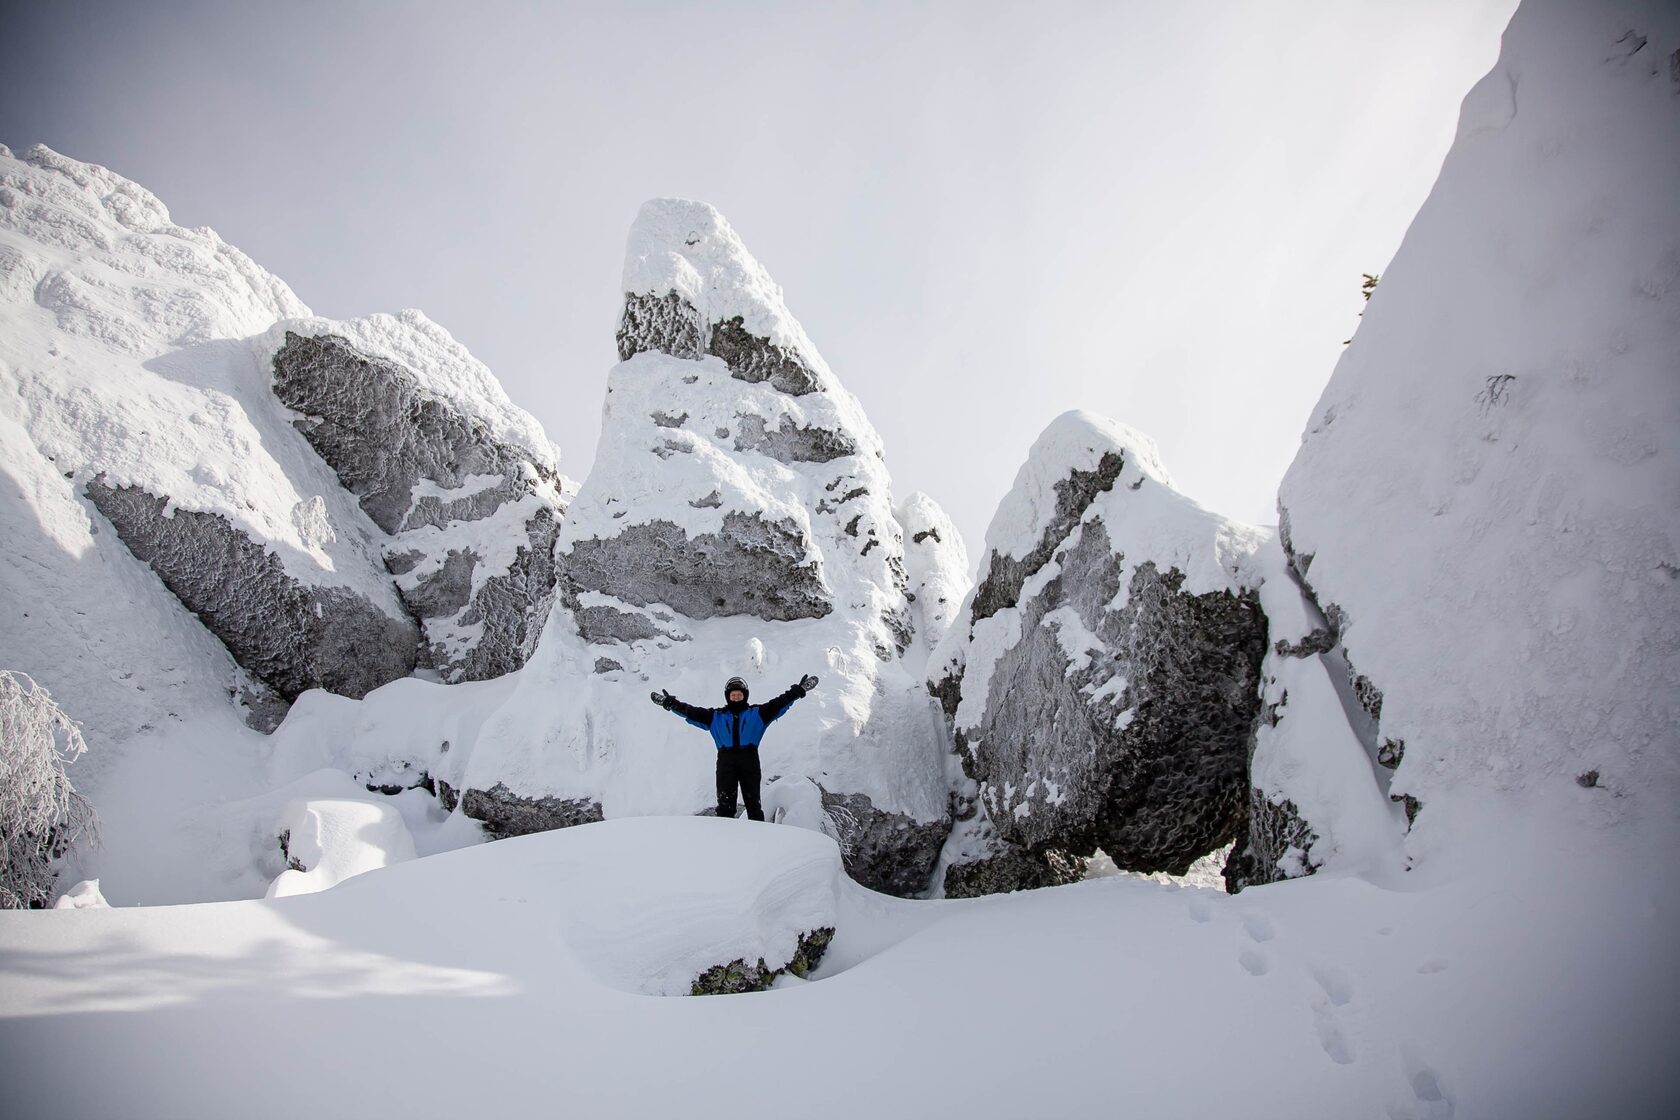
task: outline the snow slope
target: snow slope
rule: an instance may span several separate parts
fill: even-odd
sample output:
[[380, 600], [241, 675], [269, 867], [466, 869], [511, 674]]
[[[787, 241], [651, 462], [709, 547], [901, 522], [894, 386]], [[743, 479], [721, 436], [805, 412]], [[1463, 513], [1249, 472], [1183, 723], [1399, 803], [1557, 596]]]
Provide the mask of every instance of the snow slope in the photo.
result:
[[[1356, 878], [1323, 876], [1253, 888], [1239, 896], [1112, 877], [1055, 889], [957, 902], [910, 902], [872, 894], [841, 877], [833, 843], [806, 830], [700, 818], [613, 820], [401, 864], [304, 897], [196, 906], [0, 914], [0, 1032], [12, 1109], [36, 1118], [348, 1115], [449, 1116], [547, 1111], [610, 1116], [731, 1116], [795, 1110], [802, 1116], [1038, 1116], [1486, 1118], [1668, 1115], [1680, 1097], [1680, 1072], [1672, 1061], [1680, 965], [1667, 949], [1676, 900], [1648, 890], [1668, 853], [1573, 848], [1517, 817], [1453, 879], [1387, 890]], [[742, 996], [650, 998], [705, 960], [784, 952], [794, 930], [830, 920], [839, 932], [813, 979]]]
[[1404, 749], [1391, 791], [1422, 803], [1407, 849], [1426, 860], [1473, 827], [1487, 800], [1513, 799], [1564, 828], [1608, 828], [1627, 814], [1652, 813], [1673, 824], [1680, 784], [1680, 245], [1680, 76], [1680, 12], [1672, 4], [1526, 2], [1510, 24], [1498, 64], [1466, 97], [1455, 144], [1312, 416], [1279, 495], [1286, 543], [1320, 607], [1333, 619], [1388, 750]]

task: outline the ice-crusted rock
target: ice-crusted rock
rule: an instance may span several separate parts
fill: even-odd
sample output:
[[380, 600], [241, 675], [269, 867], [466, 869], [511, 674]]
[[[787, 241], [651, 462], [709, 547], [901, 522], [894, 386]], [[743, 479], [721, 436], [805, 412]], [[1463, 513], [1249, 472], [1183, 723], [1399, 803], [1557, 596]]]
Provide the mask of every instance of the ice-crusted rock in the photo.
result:
[[939, 645], [951, 628], [973, 584], [966, 545], [956, 527], [944, 510], [928, 495], [917, 490], [902, 502], [896, 512], [905, 537], [905, 561], [919, 637], [930, 651]]
[[461, 808], [466, 815], [484, 823], [487, 832], [499, 839], [600, 821], [603, 817], [599, 802], [583, 798], [523, 797], [515, 794], [503, 783], [497, 783], [487, 790], [469, 788], [461, 794]]
[[[760, 514], [731, 510], [722, 516], [715, 531], [690, 534], [673, 522], [662, 520], [629, 526], [608, 538], [595, 537], [569, 543], [566, 558], [567, 578], [574, 591], [602, 593], [640, 608], [661, 604], [691, 618], [701, 619], [724, 615], [747, 615], [778, 621], [826, 616], [833, 608], [823, 579], [820, 564], [811, 560], [806, 538], [792, 517], [772, 521]], [[613, 636], [584, 629], [592, 638]]]
[[417, 631], [408, 617], [386, 613], [354, 589], [306, 584], [287, 574], [277, 558], [218, 514], [169, 509], [168, 501], [135, 486], [111, 487], [100, 476], [88, 481], [85, 492], [134, 555], [151, 566], [171, 592], [219, 638], [239, 662], [282, 697], [290, 699], [313, 687], [355, 698], [414, 669]]
[[384, 551], [404, 602], [424, 628], [427, 659], [449, 681], [484, 679], [512, 671], [526, 662], [555, 596], [553, 549], [565, 500], [555, 450], [533, 418], [511, 404], [492, 375], [439, 326], [411, 311], [344, 322], [294, 319], [268, 332], [274, 393], [300, 417], [294, 423], [375, 523], [391, 538]]
[[1669, 813], [1680, 787], [1680, 442], [1674, 435], [1680, 408], [1680, 208], [1680, 116], [1672, 61], [1680, 44], [1680, 13], [1666, 5], [1530, 3], [1519, 9], [1505, 34], [1499, 64], [1465, 97], [1453, 148], [1315, 409], [1280, 491], [1281, 526], [1293, 565], [1335, 632], [1350, 666], [1344, 674], [1374, 726], [1370, 745], [1394, 770], [1389, 791], [1416, 819], [1403, 845], [1415, 866], [1473, 835], [1486, 813], [1508, 810], [1597, 826], [1628, 813]]
[[851, 874], [883, 889], [912, 894], [927, 885], [948, 821], [944, 734], [920, 685], [923, 672], [907, 588], [904, 534], [895, 517], [879, 437], [783, 306], [779, 291], [717, 212], [701, 203], [659, 199], [644, 207], [628, 242], [620, 364], [610, 373], [601, 440], [592, 473], [569, 508], [558, 545], [563, 597], [537, 654], [520, 676], [520, 696], [488, 722], [462, 778], [470, 788], [489, 790], [497, 782], [518, 797], [599, 803], [607, 818], [637, 812], [696, 812], [713, 800], [711, 740], [646, 702], [650, 682], [695, 703], [720, 704], [724, 679], [746, 676], [757, 700], [768, 699], [810, 671], [823, 683], [768, 732], [761, 755], [765, 777], [808, 778], [827, 795], [820, 826], [842, 840]]
[[1036, 851], [1005, 845], [986, 857], [952, 865], [947, 869], [943, 884], [946, 898], [966, 898], [1070, 884], [1084, 878], [1085, 860], [1056, 849]]
[[949, 707], [964, 768], [979, 783], [978, 802], [1004, 843], [1036, 853], [1092, 854], [1099, 847], [1126, 870], [1183, 872], [1194, 859], [1232, 840], [1243, 814], [1248, 738], [1256, 710], [1265, 628], [1250, 562], [1266, 533], [1212, 514], [1175, 491], [1148, 438], [1088, 412], [1058, 417], [1038, 440], [991, 524], [979, 583], [963, 616], [930, 665], [930, 687]]
[[[260, 677], [286, 690], [322, 683], [360, 693], [412, 665], [412, 655], [391, 650], [409, 623], [379, 555], [378, 531], [290, 424], [268, 389], [267, 372], [248, 340], [280, 320], [309, 314], [286, 286], [208, 230], [179, 228], [152, 194], [115, 174], [38, 146], [18, 155], [0, 149], [0, 405], [6, 469], [20, 484], [4, 501], [2, 534], [24, 563], [5, 564], [0, 658], [27, 669], [75, 706], [96, 746], [235, 695], [266, 695]], [[197, 611], [226, 596], [207, 582], [215, 572], [236, 575], [243, 592], [272, 599], [216, 606], [231, 628], [211, 637], [165, 586], [198, 587]], [[111, 533], [87, 494], [101, 495], [124, 534]], [[155, 576], [123, 546], [125, 537], [148, 555]], [[347, 648], [365, 643], [365, 664], [350, 665]], [[344, 619], [317, 617], [315, 608], [343, 607]], [[276, 660], [288, 654], [306, 659], [290, 666]]]

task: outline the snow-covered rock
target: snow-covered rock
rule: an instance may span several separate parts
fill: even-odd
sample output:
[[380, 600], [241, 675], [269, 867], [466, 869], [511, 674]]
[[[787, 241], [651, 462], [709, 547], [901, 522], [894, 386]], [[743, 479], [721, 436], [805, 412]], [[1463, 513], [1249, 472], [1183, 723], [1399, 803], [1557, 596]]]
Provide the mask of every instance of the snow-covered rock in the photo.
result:
[[905, 560], [918, 637], [929, 651], [936, 649], [951, 628], [973, 583], [968, 552], [959, 531], [944, 510], [927, 494], [917, 490], [899, 505], [896, 514], [904, 535]]
[[1247, 815], [1225, 867], [1226, 886], [1231, 891], [1332, 868], [1337, 871], [1376, 872], [1395, 859], [1406, 823], [1402, 806], [1388, 801], [1389, 761], [1378, 749], [1374, 724], [1360, 704], [1343, 654], [1327, 621], [1298, 584], [1277, 537], [1271, 537], [1256, 555], [1260, 603], [1267, 622], [1269, 643], [1262, 666], [1261, 705], [1252, 740]]
[[[648, 350], [695, 361], [711, 355], [721, 359], [732, 377], [752, 383], [769, 383], [774, 389], [796, 396], [837, 388], [832, 374], [782, 300], [782, 292], [717, 210], [704, 204], [678, 199], [657, 199], [643, 206], [629, 236], [623, 279], [625, 306], [617, 338], [621, 362]], [[791, 433], [783, 438], [796, 443], [799, 437]]]
[[[1347, 671], [1384, 761], [1396, 764], [1390, 789], [1417, 819], [1405, 845], [1415, 864], [1451, 845], [1499, 798], [1564, 821], [1604, 823], [1644, 809], [1668, 815], [1680, 789], [1680, 383], [1680, 88], [1674, 71], [1680, 16], [1670, 4], [1582, 4], [1526, 2], [1506, 31], [1499, 63], [1464, 99], [1456, 142], [1313, 414], [1280, 492], [1283, 543], [1351, 666]], [[1294, 800], [1298, 780], [1271, 789]]]
[[[854, 398], [837, 383], [781, 302], [780, 293], [715, 209], [700, 203], [662, 199], [645, 205], [628, 240], [623, 361], [609, 375], [602, 438], [593, 470], [569, 508], [558, 546], [563, 600], [507, 706], [488, 720], [466, 765], [464, 796], [512, 811], [511, 797], [563, 806], [562, 819], [599, 804], [601, 816], [698, 811], [713, 801], [710, 738], [647, 703], [651, 683], [696, 704], [720, 705], [723, 680], [741, 674], [763, 701], [810, 672], [823, 683], [768, 731], [762, 753], [765, 778], [813, 784], [824, 808], [821, 824], [839, 839], [852, 874], [879, 888], [907, 894], [923, 889], [948, 827], [944, 736], [920, 684], [924, 654], [915, 650], [901, 527], [895, 517], [879, 438]], [[764, 343], [749, 362], [726, 345], [724, 358], [672, 342], [673, 331], [648, 328], [643, 311], [670, 296], [711, 324], [735, 322]]]
[[1089, 856], [1099, 847], [1127, 870], [1183, 872], [1194, 859], [1232, 840], [1243, 813], [1248, 739], [1256, 710], [1265, 632], [1251, 560], [1267, 533], [1212, 514], [1173, 489], [1152, 442], [1126, 427], [1088, 413], [1070, 412], [1055, 420], [1036, 443], [989, 527], [979, 585], [956, 629], [930, 665], [930, 686], [949, 708], [964, 768], [979, 783], [978, 802], [1001, 839], [1010, 846]]
[[266, 897], [282, 897], [325, 890], [353, 876], [416, 857], [415, 844], [399, 810], [383, 800], [365, 796], [345, 798], [317, 797], [290, 801], [282, 811], [278, 842], [287, 867], [271, 883]]
[[554, 595], [553, 547], [565, 501], [556, 450], [533, 418], [510, 403], [496, 379], [442, 328], [413, 311], [348, 321], [290, 320], [269, 330], [261, 346], [271, 352], [274, 393], [300, 417], [294, 423], [389, 539], [383, 550], [405, 604], [424, 629], [427, 660], [449, 681], [485, 679], [518, 669], [533, 650]]
[[176, 227], [157, 198], [120, 176], [37, 147], [19, 155], [0, 149], [0, 455], [13, 481], [0, 504], [17, 562], [0, 565], [10, 615], [0, 630], [0, 657], [39, 676], [81, 712], [96, 745], [238, 696], [255, 724], [271, 727], [296, 695], [317, 687], [356, 697], [430, 662], [449, 680], [495, 675], [517, 667], [531, 651], [554, 594], [552, 547], [570, 485], [557, 473], [555, 451], [532, 418], [510, 404], [492, 376], [444, 331], [415, 311], [338, 323], [313, 318], [287, 287], [209, 231]]
[[[205, 703], [225, 703], [229, 692], [283, 696], [310, 682], [361, 691], [412, 666], [412, 650], [397, 649], [412, 628], [379, 558], [372, 526], [281, 415], [246, 339], [279, 319], [308, 313], [286, 286], [208, 230], [176, 227], [157, 198], [122, 177], [38, 146], [18, 155], [0, 148], [0, 417], [7, 474], [4, 533], [17, 561], [3, 565], [8, 618], [0, 630], [0, 656], [29, 671], [75, 707], [95, 746]], [[273, 660], [252, 660], [242, 673], [181, 608], [181, 601], [235, 653], [276, 654], [285, 645], [317, 661], [273, 674]], [[241, 579], [255, 601], [220, 604], [214, 586]], [[125, 539], [186, 597], [179, 601], [133, 560]], [[347, 642], [373, 651], [362, 670], [336, 660]], [[318, 610], [320, 625], [301, 638], [293, 629]], [[327, 624], [329, 604], [346, 617]], [[108, 496], [111, 521], [96, 508]]]
[[53, 903], [53, 909], [92, 909], [109, 908], [109, 904], [100, 892], [99, 879], [82, 880], [64, 891]]

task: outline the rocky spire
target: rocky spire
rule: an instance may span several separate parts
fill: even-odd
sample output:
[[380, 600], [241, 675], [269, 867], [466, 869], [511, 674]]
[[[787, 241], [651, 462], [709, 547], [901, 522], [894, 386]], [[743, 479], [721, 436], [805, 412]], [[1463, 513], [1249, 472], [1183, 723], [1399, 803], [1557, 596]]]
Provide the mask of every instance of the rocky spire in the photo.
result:
[[620, 364], [610, 372], [596, 464], [569, 509], [558, 547], [565, 621], [553, 651], [546, 642], [520, 681], [554, 718], [539, 730], [508, 723], [500, 746], [474, 754], [474, 787], [503, 778], [514, 794], [603, 801], [604, 812], [697, 811], [712, 799], [705, 736], [646, 703], [649, 682], [694, 702], [713, 704], [726, 677], [741, 674], [766, 699], [810, 671], [823, 680], [765, 739], [766, 804], [839, 837], [854, 876], [883, 889], [909, 894], [924, 887], [946, 830], [945, 744], [920, 682], [900, 525], [895, 519], [881, 442], [855, 399], [840, 386], [783, 303], [780, 291], [716, 211], [700, 202], [657, 200], [644, 206], [628, 239]]

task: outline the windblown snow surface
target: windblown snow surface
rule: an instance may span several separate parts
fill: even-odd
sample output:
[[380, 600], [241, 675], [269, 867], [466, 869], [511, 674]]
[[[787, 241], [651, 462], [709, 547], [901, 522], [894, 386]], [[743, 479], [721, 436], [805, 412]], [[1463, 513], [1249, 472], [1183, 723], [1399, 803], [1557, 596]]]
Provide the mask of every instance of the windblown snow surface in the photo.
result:
[[[7, 584], [6, 594], [52, 595], [62, 626], [116, 626], [91, 668], [139, 673], [163, 719], [143, 730], [116, 682], [60, 690], [98, 712], [121, 711], [98, 783], [107, 845], [81, 858], [99, 887], [66, 885], [65, 909], [0, 913], [0, 1048], [8, 1112], [33, 1117], [663, 1115], [1519, 1118], [1662, 1117], [1680, 1113], [1677, 828], [1676, 447], [1680, 317], [1680, 87], [1672, 73], [1680, 22], [1672, 6], [1528, 2], [1507, 32], [1500, 64], [1467, 101], [1458, 141], [1325, 397], [1284, 496], [1320, 602], [1347, 610], [1349, 655], [1386, 690], [1409, 751], [1394, 781], [1424, 804], [1398, 854], [1236, 894], [1113, 876], [1059, 888], [969, 900], [900, 900], [868, 892], [843, 876], [835, 843], [815, 830], [686, 816], [690, 805], [491, 844], [416, 788], [388, 798], [364, 787], [467, 749], [488, 719], [518, 720], [522, 674], [453, 686], [403, 679], [358, 701], [306, 692], [274, 737], [249, 731], [224, 704], [232, 662], [131, 563], [96, 548], [87, 516], [54, 462], [79, 446], [30, 409], [27, 340], [8, 332], [3, 447], [23, 536], [7, 540], [10, 573], [59, 548], [93, 559], [87, 580]], [[780, 964], [800, 935], [829, 924], [838, 932], [816, 971], [754, 994], [680, 998], [690, 974], [734, 959]], [[94, 280], [64, 281], [58, 304], [28, 302], [43, 280], [3, 254], [9, 293], [72, 324], [81, 370], [127, 350], [123, 332], [105, 337]], [[1313, 770], [1313, 744], [1293, 739], [1256, 762], [1290, 789], [1313, 788], [1344, 845], [1392, 842], [1331, 819], [1358, 781]], [[228, 329], [248, 335], [303, 310], [208, 235], [186, 247], [253, 284], [260, 312]], [[1425, 536], [1405, 508], [1415, 494], [1467, 543]], [[1300, 636], [1312, 617], [1274, 594], [1277, 632]], [[1371, 460], [1340, 454], [1324, 427], [1360, 433]], [[304, 496], [275, 484], [276, 504], [228, 517], [280, 516]], [[85, 597], [127, 595], [137, 604], [123, 624]], [[749, 324], [803, 350], [796, 323]], [[1457, 420], [1411, 408], [1407, 397], [1465, 413]], [[150, 202], [105, 202], [148, 223]], [[218, 482], [179, 478], [208, 504]], [[1568, 602], [1509, 599], [1549, 588]], [[806, 665], [766, 665], [789, 680]]]

